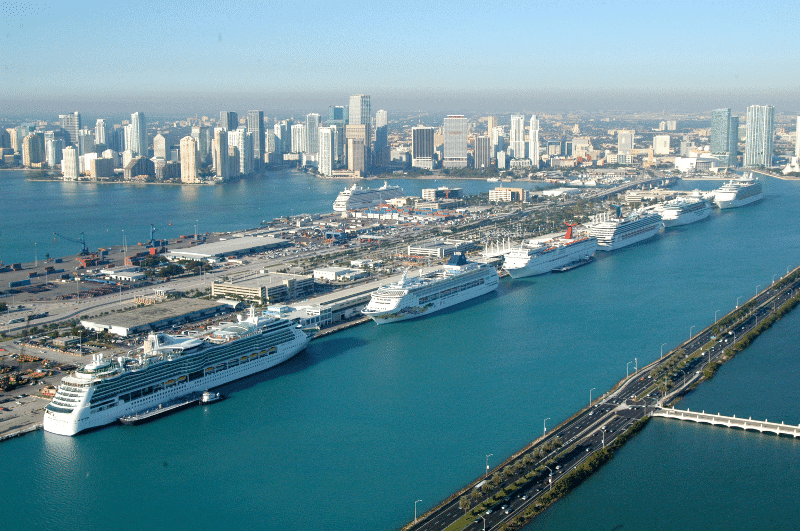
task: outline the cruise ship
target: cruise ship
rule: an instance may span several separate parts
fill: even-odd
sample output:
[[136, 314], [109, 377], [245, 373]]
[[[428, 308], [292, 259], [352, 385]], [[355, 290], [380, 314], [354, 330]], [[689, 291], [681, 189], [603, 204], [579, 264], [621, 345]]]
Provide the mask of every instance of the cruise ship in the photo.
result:
[[270, 368], [292, 357], [305, 348], [310, 338], [290, 321], [257, 316], [252, 307], [247, 318], [239, 315], [236, 322], [220, 323], [203, 336], [177, 336], [160, 333], [150, 333], [139, 348], [115, 359], [106, 358], [101, 354], [94, 356], [92, 362], [63, 378], [52, 401], [46, 406], [43, 426], [44, 430], [52, 433], [71, 436], [85, 430], [112, 423], [123, 417], [150, 410], [184, 396], [219, 386]]
[[642, 210], [634, 211], [624, 217], [620, 215], [619, 207], [617, 207], [617, 217], [598, 221], [590, 226], [590, 235], [598, 238], [598, 249], [604, 251], [610, 251], [622, 248], [648, 239], [658, 234], [665, 227], [660, 215], [656, 213]]
[[514, 279], [542, 274], [572, 265], [588, 261], [596, 251], [599, 240], [594, 236], [573, 238], [573, 227], [577, 225], [568, 224], [567, 232], [564, 236], [547, 240], [533, 240], [513, 249], [508, 253], [504, 255], [504, 268]]
[[763, 198], [762, 186], [760, 182], [753, 178], [752, 172], [746, 178], [730, 180], [714, 193], [714, 201], [720, 209], [725, 209], [743, 206], [759, 200]]
[[355, 184], [350, 188], [343, 190], [337, 197], [333, 204], [333, 210], [339, 212], [344, 212], [352, 210], [358, 210], [377, 206], [388, 200], [406, 196], [404, 192], [399, 186], [388, 185], [385, 181], [382, 187], [375, 189], [359, 187]]
[[426, 315], [491, 292], [499, 287], [499, 276], [495, 268], [489, 265], [467, 261], [463, 254], [454, 254], [446, 264], [440, 268], [417, 277], [408, 278], [407, 271], [397, 283], [382, 286], [372, 293], [369, 303], [361, 312], [371, 318], [378, 324], [401, 321]]
[[662, 218], [666, 227], [671, 227], [689, 224], [706, 218], [710, 215], [712, 208], [711, 204], [700, 197], [680, 197], [663, 203], [657, 211]]

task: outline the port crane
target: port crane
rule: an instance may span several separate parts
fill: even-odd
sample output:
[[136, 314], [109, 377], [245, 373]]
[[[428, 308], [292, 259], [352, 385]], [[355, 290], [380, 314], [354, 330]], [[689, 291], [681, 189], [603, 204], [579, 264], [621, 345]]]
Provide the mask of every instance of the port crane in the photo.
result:
[[54, 237], [54, 244], [56, 241], [56, 237], [59, 237], [73, 243], [81, 244], [81, 249], [79, 254], [83, 256], [91, 254], [87, 247], [85, 241], [84, 233], [81, 231], [79, 239], [74, 239], [63, 235], [53, 231]]

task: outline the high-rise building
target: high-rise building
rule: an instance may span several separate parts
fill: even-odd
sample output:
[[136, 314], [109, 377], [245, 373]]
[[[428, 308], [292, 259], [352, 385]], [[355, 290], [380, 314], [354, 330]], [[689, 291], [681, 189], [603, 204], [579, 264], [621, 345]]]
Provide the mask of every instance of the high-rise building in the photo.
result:
[[229, 131], [236, 130], [239, 124], [238, 119], [238, 115], [236, 112], [228, 111], [220, 111], [220, 122], [217, 126]]
[[95, 127], [95, 143], [100, 144], [107, 145], [107, 135], [108, 129], [106, 123], [104, 119], [97, 119]]
[[194, 184], [199, 182], [198, 175], [198, 157], [197, 140], [191, 136], [186, 136], [181, 139], [180, 144], [181, 183]]
[[[362, 141], [365, 150], [364, 157], [364, 169], [359, 171], [365, 172], [369, 164], [371, 156], [370, 144], [371, 136], [371, 126], [368, 122], [367, 124], [355, 124], [347, 125], [345, 134], [348, 139], [357, 139]], [[348, 149], [348, 155], [349, 153], [349, 147]]]
[[617, 130], [618, 138], [618, 153], [623, 154], [630, 154], [634, 148], [634, 144], [635, 130]]
[[0, 129], [0, 148], [11, 148], [10, 134], [8, 129]]
[[306, 146], [304, 150], [306, 153], [313, 154], [319, 153], [318, 134], [320, 123], [320, 115], [315, 113], [306, 114], [306, 126], [305, 130], [306, 136]]
[[94, 152], [95, 141], [94, 132], [87, 129], [81, 129], [78, 134], [78, 141], [77, 143], [79, 155], [83, 155]]
[[75, 111], [74, 113], [65, 115], [59, 115], [61, 127], [69, 133], [69, 144], [77, 144], [78, 140], [78, 132], [81, 128], [81, 120], [79, 111]]
[[443, 168], [460, 168], [467, 167], [467, 136], [468, 122], [467, 118], [462, 115], [449, 115], [444, 120], [444, 149]]
[[146, 119], [143, 112], [134, 112], [131, 116], [130, 138], [131, 142], [128, 146], [134, 157], [139, 156], [146, 157], [147, 155], [148, 148], [146, 124]]
[[63, 156], [64, 140], [56, 137], [53, 131], [48, 131], [44, 133], [45, 145], [46, 161], [48, 166], [52, 168], [61, 163]]
[[481, 135], [476, 138], [475, 147], [474, 164], [476, 169], [486, 169], [490, 167], [491, 144], [489, 136]]
[[377, 166], [381, 167], [385, 167], [389, 165], [391, 157], [390, 148], [388, 142], [388, 125], [385, 124], [380, 126], [376, 126], [374, 150], [374, 161]]
[[670, 135], [655, 135], [653, 139], [653, 151], [654, 155], [669, 155], [670, 149]]
[[125, 142], [125, 127], [115, 127], [108, 131], [106, 136], [107, 142], [107, 146], [111, 149], [117, 152], [121, 152], [127, 149]]
[[376, 113], [375, 121], [376, 133], [378, 128], [388, 125], [388, 114], [386, 110], [377, 110]]
[[529, 157], [532, 163], [532, 167], [538, 169], [540, 166], [540, 142], [539, 137], [540, 125], [537, 116], [533, 114], [530, 120], [529, 131]]
[[342, 106], [330, 106], [328, 109], [328, 117], [327, 121], [331, 121], [338, 120], [345, 121], [347, 118], [346, 108]]
[[228, 157], [229, 152], [227, 131], [220, 127], [214, 129], [215, 135], [213, 142], [213, 162], [215, 174], [217, 179], [224, 181], [228, 180], [230, 175], [230, 167]]
[[300, 153], [304, 151], [306, 147], [306, 137], [305, 124], [293, 124], [291, 127], [291, 152], [296, 153]]
[[732, 117], [730, 108], [712, 110], [712, 119], [710, 145], [711, 155], [720, 160], [720, 166], [733, 166], [736, 164], [738, 149], [738, 117]]
[[197, 141], [198, 161], [199, 166], [207, 164], [209, 153], [210, 155], [211, 143], [211, 129], [207, 126], [193, 126], [191, 130], [191, 136]]
[[31, 167], [34, 165], [38, 165], [46, 161], [44, 141], [44, 133], [30, 133], [23, 139], [22, 156], [23, 166], [27, 167]]
[[673, 131], [677, 130], [677, 121], [673, 120], [670, 120], [666, 121], [666, 129], [669, 131]]
[[166, 138], [159, 132], [153, 139], [153, 144], [154, 158], [160, 158], [164, 160], [169, 160], [168, 146]]
[[800, 116], [797, 116], [796, 126], [795, 141], [795, 157], [800, 158]]
[[365, 163], [366, 147], [363, 139], [359, 138], [348, 138], [347, 144], [348, 146], [348, 170], [351, 171], [365, 172]]
[[774, 107], [769, 105], [752, 105], [747, 108], [746, 139], [743, 165], [747, 167], [755, 167], [759, 166], [770, 167], [772, 163], [774, 124]]
[[366, 125], [370, 124], [370, 118], [371, 114], [370, 105], [370, 95], [358, 94], [350, 96], [349, 105], [349, 125]]
[[77, 180], [79, 175], [79, 157], [77, 149], [72, 146], [63, 148], [62, 170], [63, 176], [65, 180]]
[[521, 159], [525, 159], [525, 133], [524, 114], [511, 114], [510, 138], [509, 141], [510, 147], [510, 151], [509, 153], [512, 158]]
[[253, 172], [253, 164], [254, 160], [251, 155], [253, 148], [253, 134], [243, 129], [238, 129], [234, 131], [228, 131], [228, 137], [229, 157], [230, 159], [230, 147], [234, 146], [239, 160], [238, 173], [244, 175], [248, 175]]
[[253, 141], [253, 150], [252, 157], [254, 160], [256, 168], [260, 168], [263, 163], [265, 148], [264, 144], [265, 140], [264, 116], [263, 111], [250, 110], [247, 116], [247, 131], [252, 133]]
[[492, 156], [501, 151], [505, 152], [506, 148], [505, 133], [503, 126], [494, 126], [491, 132], [491, 141]]
[[412, 167], [430, 170], [433, 170], [434, 136], [434, 128], [418, 125], [412, 128]]
[[487, 118], [486, 116], [487, 124], [487, 134], [490, 138], [490, 143], [492, 143], [491, 140], [493, 132], [493, 129], [498, 126], [498, 122], [496, 117], [494, 116], [488, 116]]
[[318, 128], [318, 165], [319, 173], [328, 176], [332, 175], [334, 161], [336, 149], [334, 136], [336, 128], [329, 126]]

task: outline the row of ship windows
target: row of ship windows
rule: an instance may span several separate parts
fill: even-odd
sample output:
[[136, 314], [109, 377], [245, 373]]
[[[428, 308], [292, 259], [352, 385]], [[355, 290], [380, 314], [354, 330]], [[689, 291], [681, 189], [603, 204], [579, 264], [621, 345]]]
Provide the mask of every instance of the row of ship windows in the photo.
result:
[[442, 298], [456, 294], [456, 293], [470, 289], [485, 283], [485, 279], [481, 277], [481, 279], [447, 289], [440, 292], [426, 297], [421, 297], [419, 301], [421, 305], [432, 300], [435, 300], [441, 297]]

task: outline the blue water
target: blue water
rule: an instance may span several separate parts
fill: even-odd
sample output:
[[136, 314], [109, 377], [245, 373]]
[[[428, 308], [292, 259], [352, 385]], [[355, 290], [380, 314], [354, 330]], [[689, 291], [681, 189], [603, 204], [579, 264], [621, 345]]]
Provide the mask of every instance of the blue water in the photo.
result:
[[[229, 387], [229, 400], [204, 409], [197, 407], [141, 427], [111, 427], [69, 439], [39, 432], [0, 445], [4, 481], [0, 483], [0, 512], [7, 530], [52, 526], [166, 529], [173, 527], [264, 529], [395, 529], [413, 518], [414, 500], [422, 512], [483, 472], [486, 454], [493, 453], [492, 465], [541, 434], [544, 417], [550, 427], [587, 403], [590, 389], [605, 390], [625, 374], [626, 364], [637, 357], [640, 365], [658, 357], [662, 342], [670, 349], [713, 320], [715, 310], [733, 309], [737, 296], [747, 297], [800, 261], [800, 184], [766, 178], [766, 199], [750, 207], [713, 214], [711, 219], [667, 233], [650, 243], [600, 256], [596, 263], [565, 274], [502, 282], [498, 292], [430, 317], [384, 326], [364, 325], [312, 342], [308, 349], [282, 366]], [[626, 473], [636, 478], [641, 504], [659, 505], [669, 498], [648, 485], [689, 478], [694, 488], [712, 480], [715, 468], [687, 467], [687, 460], [701, 461], [717, 447], [687, 444], [677, 451], [666, 443], [669, 433], [703, 428], [654, 422], [608, 469], [633, 461]], [[761, 439], [746, 433], [743, 452], [728, 450], [722, 455], [730, 470], [746, 468]], [[709, 386], [707, 408], [740, 414], [737, 404], [716, 401], [715, 387], [725, 381], [725, 373], [754, 370], [733, 363]], [[656, 528], [634, 521], [645, 511], [625, 512], [629, 503], [607, 484], [602, 498], [622, 511], [630, 528]], [[753, 485], [761, 494], [778, 499], [782, 484], [773, 482], [772, 468], [760, 467]], [[576, 510], [564, 516], [556, 508], [548, 526], [595, 529], [616, 526], [572, 525]], [[642, 439], [645, 454], [655, 447], [647, 461], [628, 458]], [[784, 337], [785, 328], [776, 327], [764, 337]], [[796, 354], [791, 340], [782, 346], [787, 356]], [[740, 511], [760, 511], [739, 499]], [[730, 395], [753, 392], [735, 385]], [[759, 358], [754, 349], [740, 359]], [[772, 438], [786, 448], [794, 442]], [[796, 514], [800, 504], [790, 501]]]
[[[89, 248], [123, 244], [123, 229], [129, 245], [150, 240], [150, 223], [156, 227], [157, 238], [175, 238], [183, 234], [194, 234], [196, 223], [200, 232], [223, 232], [255, 227], [276, 217], [306, 213], [332, 212], [332, 205], [339, 192], [354, 181], [321, 179], [299, 171], [283, 170], [216, 186], [141, 185], [127, 184], [100, 184], [53, 181], [28, 181], [26, 171], [0, 171], [0, 210], [2, 217], [0, 228], [0, 262], [32, 262], [48, 253], [54, 257], [78, 253], [79, 246], [61, 238], [54, 238], [54, 231], [76, 240], [83, 231]], [[421, 195], [421, 189], [442, 186], [461, 187], [465, 194], [475, 194], [495, 188], [498, 184], [480, 180], [459, 180], [391, 179], [389, 184], [398, 185], [410, 195]], [[379, 187], [383, 182], [371, 180], [360, 182], [362, 186]], [[535, 183], [523, 183], [523, 187], [535, 190]]]

